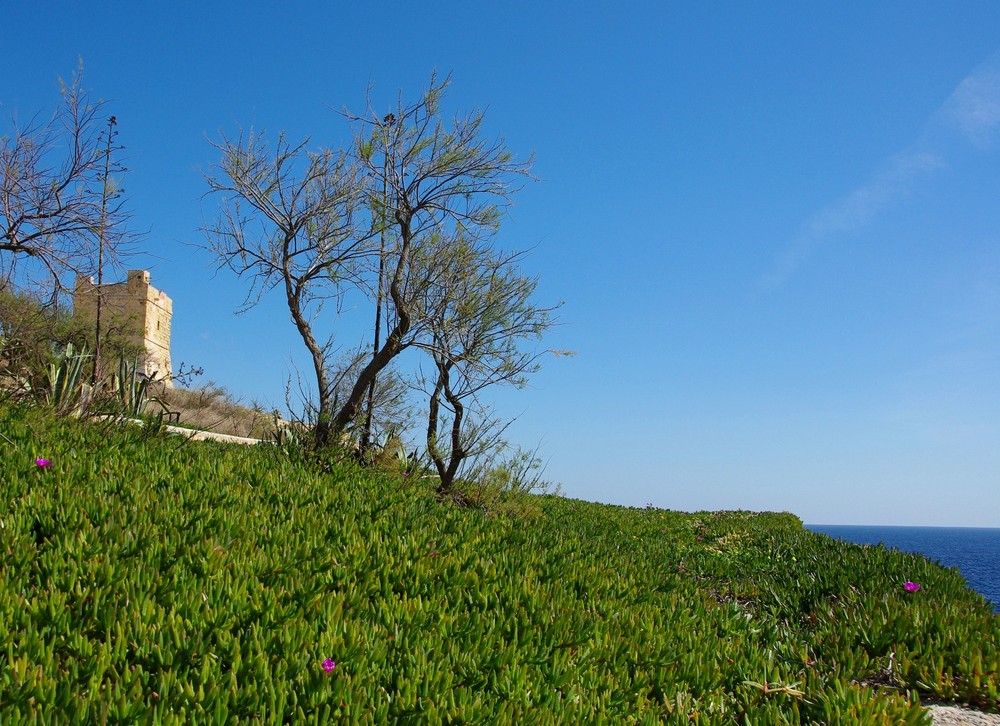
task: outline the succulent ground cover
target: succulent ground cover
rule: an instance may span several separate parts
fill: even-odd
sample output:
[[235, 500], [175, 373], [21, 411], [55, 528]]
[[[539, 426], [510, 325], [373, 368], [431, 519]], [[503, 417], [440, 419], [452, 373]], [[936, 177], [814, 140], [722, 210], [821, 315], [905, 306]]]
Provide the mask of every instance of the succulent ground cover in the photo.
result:
[[520, 516], [494, 516], [440, 502], [417, 479], [380, 475], [276, 446], [231, 447], [52, 417], [40, 410], [0, 404], [0, 549], [0, 723], [673, 723], [678, 724], [929, 723], [918, 699], [966, 702], [991, 711], [999, 707], [1000, 620], [957, 574], [916, 556], [850, 545], [807, 532], [792, 514], [696, 513], [614, 507], [552, 497], [533, 500]]

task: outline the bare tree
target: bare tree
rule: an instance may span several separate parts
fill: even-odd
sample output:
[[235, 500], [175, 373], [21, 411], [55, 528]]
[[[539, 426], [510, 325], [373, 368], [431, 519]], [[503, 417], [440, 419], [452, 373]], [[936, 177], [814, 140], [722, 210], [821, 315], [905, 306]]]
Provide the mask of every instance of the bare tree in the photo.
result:
[[62, 105], [48, 121], [42, 122], [35, 117], [23, 127], [13, 120], [11, 133], [0, 138], [0, 284], [38, 289], [51, 301], [71, 286], [70, 276], [94, 273], [99, 248], [103, 249], [107, 261], [115, 262], [122, 251], [123, 240], [101, 232], [120, 224], [121, 206], [116, 204], [102, 206], [102, 178], [106, 156], [101, 136], [105, 105], [104, 101], [91, 101], [88, 92], [82, 88], [82, 66], [69, 84], [61, 83]]
[[348, 284], [358, 284], [358, 264], [369, 252], [369, 234], [359, 234], [354, 218], [359, 197], [357, 175], [345, 154], [325, 150], [306, 152], [304, 142], [293, 148], [281, 134], [272, 153], [261, 135], [251, 132], [234, 140], [225, 137], [216, 145], [223, 155], [217, 173], [206, 177], [210, 190], [224, 195], [219, 220], [206, 229], [209, 250], [216, 256], [219, 265], [249, 278], [251, 283], [243, 311], [255, 306], [266, 292], [280, 286], [293, 322], [310, 355], [317, 383], [316, 440], [322, 446], [329, 440], [336, 391], [328, 371], [333, 340], [319, 341], [313, 323], [326, 301], [340, 301]]

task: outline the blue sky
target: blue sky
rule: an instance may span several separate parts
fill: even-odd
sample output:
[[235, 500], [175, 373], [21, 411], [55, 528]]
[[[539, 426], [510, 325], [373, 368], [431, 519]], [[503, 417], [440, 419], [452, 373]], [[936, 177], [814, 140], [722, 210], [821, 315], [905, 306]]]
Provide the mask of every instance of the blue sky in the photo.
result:
[[200, 226], [216, 214], [202, 175], [218, 158], [208, 140], [252, 126], [337, 148], [349, 137], [335, 109], [363, 110], [367, 87], [377, 108], [421, 93], [434, 70], [452, 76], [446, 112], [486, 108], [488, 133], [502, 134], [519, 158], [534, 153], [537, 181], [520, 192], [498, 239], [510, 248], [534, 248], [527, 267], [540, 276], [539, 301], [566, 303], [546, 346], [576, 350], [575, 358], [549, 360], [528, 389], [497, 399], [502, 411], [520, 417], [509, 431], [515, 442], [539, 449], [566, 495], [599, 501], [687, 510], [741, 509], [792, 511], [810, 523], [1000, 526], [1000, 3], [937, 3], [379, 2], [205, 3], [52, 2], [44, 15], [28, 2], [5, 7], [0, 114], [5, 121], [55, 109], [58, 76], [69, 77], [82, 56], [86, 83], [117, 117], [130, 171], [125, 181], [136, 229], [148, 230], [133, 266], [151, 268], [154, 284], [174, 298], [173, 360], [196, 365], [243, 400], [282, 406], [286, 377], [306, 358], [278, 298], [237, 318], [246, 288], [198, 249]]

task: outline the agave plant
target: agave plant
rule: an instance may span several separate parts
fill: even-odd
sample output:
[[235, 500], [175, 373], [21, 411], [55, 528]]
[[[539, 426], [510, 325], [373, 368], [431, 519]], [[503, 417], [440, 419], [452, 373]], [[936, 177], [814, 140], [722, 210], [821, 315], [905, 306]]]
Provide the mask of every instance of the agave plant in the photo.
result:
[[408, 456], [398, 431], [395, 427], [390, 426], [385, 433], [382, 443], [374, 443], [367, 454], [368, 463], [384, 468], [407, 470], [410, 466], [411, 462]]
[[85, 359], [89, 357], [85, 347], [78, 353], [74, 354], [74, 347], [71, 343], [67, 343], [64, 352], [57, 363], [49, 363], [49, 381], [48, 402], [60, 416], [80, 409], [81, 402], [89, 398], [89, 386], [85, 392], [81, 377]]
[[133, 418], [140, 418], [145, 410], [147, 403], [159, 404], [161, 408], [160, 417], [167, 408], [163, 401], [156, 397], [149, 395], [149, 386], [156, 379], [143, 375], [140, 371], [137, 358], [129, 359], [123, 355], [119, 358], [118, 373], [113, 378], [113, 385], [116, 399], [122, 416]]

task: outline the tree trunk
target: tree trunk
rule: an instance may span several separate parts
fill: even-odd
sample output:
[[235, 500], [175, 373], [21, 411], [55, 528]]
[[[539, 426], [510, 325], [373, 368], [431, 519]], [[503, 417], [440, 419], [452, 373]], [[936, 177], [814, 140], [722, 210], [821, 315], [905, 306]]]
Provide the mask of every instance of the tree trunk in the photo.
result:
[[300, 301], [300, 290], [297, 286], [286, 268], [284, 276], [287, 303], [294, 323], [310, 354], [315, 372], [318, 387], [317, 418], [314, 434], [315, 445], [319, 448], [327, 446], [330, 442], [332, 410], [332, 393], [326, 368], [324, 350], [315, 337], [308, 319], [302, 313]]
[[[461, 431], [464, 418], [464, 407], [460, 398], [453, 393], [450, 387], [450, 372], [453, 362], [436, 358], [439, 375], [429, 402], [427, 437], [427, 449], [439, 476], [440, 482], [436, 492], [440, 495], [449, 495], [453, 491], [455, 479], [459, 468], [466, 455], [461, 438]], [[437, 446], [440, 406], [440, 398], [442, 393], [448, 401], [453, 411], [450, 439], [450, 451], [447, 464]]]
[[410, 306], [401, 291], [403, 276], [408, 266], [412, 237], [410, 227], [410, 216], [397, 210], [395, 215], [400, 231], [401, 246], [399, 256], [389, 288], [389, 295], [395, 309], [398, 321], [395, 327], [388, 335], [385, 343], [362, 370], [344, 404], [337, 413], [332, 423], [333, 430], [342, 431], [354, 421], [360, 413], [366, 392], [375, 378], [405, 347], [403, 340], [411, 326]]

